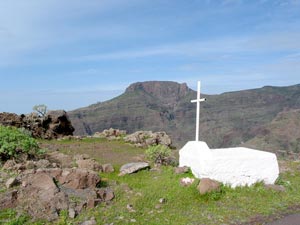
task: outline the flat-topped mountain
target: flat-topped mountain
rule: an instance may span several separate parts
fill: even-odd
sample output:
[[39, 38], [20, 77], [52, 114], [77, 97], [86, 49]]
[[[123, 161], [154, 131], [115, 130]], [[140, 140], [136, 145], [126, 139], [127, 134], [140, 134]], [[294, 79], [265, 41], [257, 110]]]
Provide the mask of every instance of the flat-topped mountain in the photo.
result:
[[[189, 101], [196, 98], [196, 92], [184, 84], [166, 81], [150, 81], [148, 82], [140, 82], [130, 85], [122, 95], [108, 101], [91, 105], [87, 107], [68, 112], [73, 125], [75, 128], [75, 134], [85, 135], [106, 129], [111, 127], [126, 130], [130, 133], [139, 130], [166, 131], [178, 146], [183, 145], [186, 141], [194, 139], [196, 106]], [[205, 140], [210, 147], [221, 147], [236, 146], [255, 138], [257, 134], [275, 118], [280, 112], [296, 109], [300, 109], [300, 85], [285, 87], [277, 87], [267, 86], [262, 88], [242, 91], [229, 92], [217, 95], [201, 95], [208, 100], [201, 104], [200, 131], [201, 140]]]
[[157, 98], [161, 103], [172, 106], [172, 105], [176, 105], [180, 99], [187, 95], [188, 93], [192, 91], [185, 83], [181, 84], [175, 83], [177, 82], [163, 81], [159, 82], [155, 81], [148, 81], [146, 82], [140, 82], [132, 84], [127, 88], [125, 92], [127, 93], [132, 92], [136, 92], [140, 91], [148, 94], [153, 97]]

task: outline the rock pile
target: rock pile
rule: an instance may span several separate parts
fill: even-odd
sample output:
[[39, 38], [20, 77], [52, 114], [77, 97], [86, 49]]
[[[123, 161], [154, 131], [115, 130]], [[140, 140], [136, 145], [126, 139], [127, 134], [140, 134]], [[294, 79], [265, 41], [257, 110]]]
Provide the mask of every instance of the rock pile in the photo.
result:
[[164, 145], [168, 147], [170, 147], [172, 143], [171, 138], [165, 133], [167, 132], [161, 132], [143, 131], [138, 131], [134, 133], [126, 136], [124, 139], [127, 142], [133, 143], [135, 146], [140, 147], [147, 147], [153, 145], [157, 145], [159, 144]]
[[6, 126], [14, 126], [19, 128], [23, 128], [31, 132], [32, 136], [36, 138], [50, 139], [64, 137], [62, 136], [73, 135], [74, 129], [70, 121], [66, 112], [62, 110], [58, 111], [52, 111], [48, 112], [46, 116], [42, 117], [35, 113], [33, 113], [26, 115], [23, 114], [19, 115], [12, 113], [0, 113], [0, 124]]
[[110, 140], [119, 139], [123, 136], [126, 135], [127, 132], [124, 130], [122, 130], [110, 128], [111, 129], [106, 129], [101, 132], [97, 132], [91, 137], [98, 138], [106, 138]]
[[[59, 218], [59, 213], [63, 210], [68, 211], [69, 217], [73, 218], [81, 212], [85, 208], [92, 208], [101, 202], [110, 202], [114, 197], [114, 193], [112, 189], [108, 187], [98, 187], [101, 181], [98, 172], [102, 170], [102, 166], [86, 155], [78, 155], [71, 157], [58, 152], [54, 152], [45, 156], [45, 159], [41, 159], [37, 161], [28, 161], [21, 163], [17, 163], [12, 160], [7, 161], [3, 166], [4, 171], [17, 171], [18, 175], [10, 178], [9, 173], [3, 172], [0, 176], [2, 180], [0, 184], [4, 182], [8, 192], [0, 193], [0, 210], [7, 208], [18, 208], [25, 211], [35, 219], [46, 219], [50, 221], [55, 220]], [[70, 168], [66, 167], [77, 164], [78, 168]]]

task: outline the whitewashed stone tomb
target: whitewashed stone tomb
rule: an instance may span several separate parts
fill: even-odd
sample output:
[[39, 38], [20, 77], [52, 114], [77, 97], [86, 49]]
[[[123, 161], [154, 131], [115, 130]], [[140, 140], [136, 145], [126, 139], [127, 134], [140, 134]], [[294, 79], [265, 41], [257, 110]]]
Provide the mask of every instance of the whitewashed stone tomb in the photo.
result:
[[279, 169], [276, 155], [272, 153], [242, 147], [215, 149], [210, 149], [206, 143], [199, 140], [199, 126], [200, 102], [206, 100], [200, 98], [200, 82], [198, 82], [197, 99], [191, 101], [197, 103], [196, 136], [196, 140], [187, 142], [185, 146], [179, 151], [179, 167], [186, 166], [191, 167], [191, 170], [195, 177], [200, 178], [209, 178], [223, 183], [232, 187], [250, 185], [261, 181], [267, 184], [274, 184], [279, 174]]

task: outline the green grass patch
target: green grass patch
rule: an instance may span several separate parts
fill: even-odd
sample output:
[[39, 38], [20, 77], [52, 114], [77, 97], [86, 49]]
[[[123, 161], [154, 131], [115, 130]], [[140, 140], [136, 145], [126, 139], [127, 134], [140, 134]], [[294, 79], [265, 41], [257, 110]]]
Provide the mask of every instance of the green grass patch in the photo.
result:
[[[94, 213], [100, 224], [112, 223], [117, 224], [131, 224], [133, 219], [138, 224], [229, 224], [246, 222], [257, 215], [267, 216], [284, 210], [300, 201], [300, 176], [299, 172], [283, 174], [281, 179], [285, 182], [290, 183], [285, 192], [278, 192], [266, 189], [262, 183], [249, 187], [238, 187], [234, 189], [224, 186], [221, 187], [221, 191], [200, 196], [196, 188], [198, 184], [198, 179], [192, 186], [186, 187], [182, 187], [179, 183], [180, 178], [188, 175], [175, 175], [172, 167], [162, 167], [160, 171], [142, 171], [138, 173], [118, 178], [117, 173], [102, 176], [108, 179], [108, 183], [117, 181], [118, 185], [114, 186], [116, 197], [112, 204], [104, 207], [100, 210], [95, 210]], [[167, 201], [163, 204], [159, 203], [159, 198], [163, 198]], [[132, 205], [132, 210], [127, 210], [127, 205]]]
[[[292, 206], [294, 206], [300, 202], [300, 162], [292, 162], [286, 163], [287, 172], [282, 173], [276, 184], [283, 185], [287, 191], [281, 192], [266, 189], [262, 183], [259, 183], [250, 187], [239, 187], [232, 189], [226, 186], [222, 186], [220, 191], [201, 196], [197, 191], [198, 179], [190, 186], [184, 187], [180, 185], [180, 178], [185, 177], [193, 177], [192, 173], [182, 174], [174, 174], [173, 167], [167, 166], [163, 166], [156, 170], [145, 170], [132, 174], [118, 177], [120, 165], [133, 161], [134, 158], [144, 153], [145, 149], [136, 148], [122, 141], [110, 141], [103, 139], [87, 139], [80, 141], [69, 140], [59, 141], [42, 141], [43, 147], [59, 148], [62, 151], [69, 154], [78, 154], [87, 153], [92, 157], [103, 163], [112, 163], [116, 170], [113, 174], [99, 174], [103, 180], [101, 186], [111, 187], [115, 193], [115, 199], [109, 203], [102, 203], [93, 209], [84, 211], [76, 218], [72, 220], [67, 217], [67, 212], [62, 212], [59, 220], [48, 224], [78, 224], [94, 216], [98, 224], [124, 224], [155, 225], [160, 224], [193, 225], [204, 224], [208, 225], [225, 224], [236, 224], [247, 223], [250, 219], [259, 215], [266, 218], [279, 212], [285, 212]], [[15, 223], [8, 223], [16, 220], [16, 212], [7, 210], [0, 212], [0, 222], [4, 221], [9, 224], [17, 224]], [[24, 224], [35, 224], [26, 217], [24, 217]], [[163, 204], [158, 201], [162, 198], [166, 199]], [[47, 224], [45, 221], [39, 224]]]

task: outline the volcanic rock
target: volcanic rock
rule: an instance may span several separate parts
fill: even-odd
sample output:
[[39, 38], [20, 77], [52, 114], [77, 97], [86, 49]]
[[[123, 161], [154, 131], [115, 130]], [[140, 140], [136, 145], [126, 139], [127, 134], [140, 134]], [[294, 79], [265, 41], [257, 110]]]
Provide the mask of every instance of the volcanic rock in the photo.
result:
[[120, 172], [119, 176], [125, 175], [126, 174], [130, 174], [138, 171], [144, 169], [149, 168], [149, 164], [145, 162], [132, 162], [134, 163], [129, 163], [124, 165], [120, 168]]
[[35, 113], [33, 113], [26, 115], [23, 114], [19, 116], [19, 115], [12, 113], [0, 113], [0, 124], [6, 126], [14, 126], [19, 128], [23, 128], [29, 131], [33, 137], [38, 138], [49, 139], [58, 138], [69, 135], [73, 135], [74, 129], [70, 121], [66, 112], [62, 110], [58, 111], [52, 111], [48, 112], [46, 116], [42, 117]]
[[91, 170], [96, 171], [102, 171], [102, 167], [96, 160], [92, 159], [79, 159], [81, 160], [77, 160], [76, 163], [78, 166], [78, 168]]
[[213, 191], [218, 191], [220, 189], [221, 183], [218, 182], [214, 180], [212, 180], [208, 178], [202, 178], [197, 188], [201, 195], [203, 195], [207, 193], [209, 193]]

